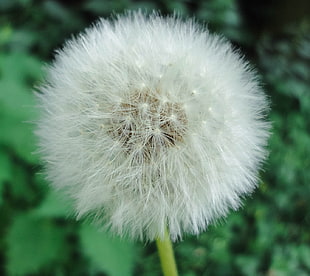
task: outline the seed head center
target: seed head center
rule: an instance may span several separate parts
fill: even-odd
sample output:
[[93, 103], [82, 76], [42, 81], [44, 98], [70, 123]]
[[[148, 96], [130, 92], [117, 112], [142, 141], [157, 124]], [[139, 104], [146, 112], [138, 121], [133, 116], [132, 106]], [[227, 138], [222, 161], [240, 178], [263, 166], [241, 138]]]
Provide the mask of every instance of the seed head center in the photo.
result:
[[136, 91], [122, 100], [113, 110], [109, 129], [109, 133], [114, 140], [118, 140], [122, 145], [128, 154], [135, 153], [139, 154], [148, 159], [170, 147], [174, 146], [178, 143], [183, 141], [187, 126], [187, 120], [185, 112], [180, 103], [168, 101], [166, 97], [162, 97], [160, 91], [151, 92], [150, 90], [144, 90], [142, 91]]

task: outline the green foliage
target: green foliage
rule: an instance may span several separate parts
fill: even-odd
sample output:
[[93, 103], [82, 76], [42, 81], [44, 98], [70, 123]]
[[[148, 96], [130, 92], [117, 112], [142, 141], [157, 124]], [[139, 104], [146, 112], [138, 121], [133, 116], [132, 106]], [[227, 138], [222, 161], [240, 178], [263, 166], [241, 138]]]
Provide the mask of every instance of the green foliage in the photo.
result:
[[42, 202], [38, 207], [34, 209], [32, 213], [37, 217], [40, 218], [62, 218], [67, 217], [71, 214], [70, 213], [72, 207], [67, 200], [66, 200], [57, 192], [53, 190], [50, 190]]
[[82, 248], [85, 253], [92, 261], [93, 265], [107, 273], [112, 276], [117, 276], [130, 275], [133, 268], [133, 264], [135, 251], [132, 243], [121, 241], [111, 236], [105, 232], [100, 232], [95, 228], [91, 226], [87, 225], [83, 225], [80, 231], [81, 241]]
[[3, 191], [5, 183], [6, 182], [11, 180], [12, 179], [11, 168], [11, 162], [9, 157], [6, 153], [2, 153], [0, 156], [0, 205], [2, 204], [3, 200]]
[[0, 92], [0, 118], [1, 130], [0, 143], [10, 147], [10, 150], [16, 151], [16, 154], [27, 162], [32, 163], [36, 163], [37, 161], [36, 155], [31, 154], [35, 151], [33, 129], [31, 123], [36, 117], [35, 103], [31, 88], [35, 82], [39, 80], [41, 75], [41, 64], [36, 58], [19, 53], [12, 53], [8, 55], [0, 55]]
[[65, 241], [65, 231], [49, 220], [36, 218], [26, 214], [15, 217], [13, 222], [7, 234], [6, 240], [8, 248], [7, 255], [8, 260], [7, 265], [7, 271], [9, 275], [26, 275], [32, 273], [38, 272], [40, 268], [48, 265], [52, 262], [55, 262], [61, 258], [64, 258], [64, 253], [66, 244]]
[[270, 269], [274, 275], [292, 275], [294, 274], [303, 276], [307, 276], [309, 271], [310, 248], [308, 246], [304, 245], [297, 246], [293, 244], [291, 244], [284, 246], [277, 246], [274, 251], [272, 258], [271, 267]]
[[[228, 215], [226, 220], [212, 227], [198, 237], [188, 237], [175, 245], [177, 261], [181, 275], [191, 276], [198, 275], [234, 276], [249, 275], [289, 276], [290, 275], [310, 275], [310, 209], [309, 196], [310, 166], [310, 35], [310, 21], [304, 18], [289, 24], [285, 24], [285, 18], [275, 16], [281, 7], [264, 5], [264, 13], [272, 14], [272, 23], [257, 24], [256, 17], [261, 21], [265, 18], [258, 8], [255, 14], [247, 11], [243, 1], [218, 0], [202, 1], [134, 1], [130, 0], [114, 1], [91, 0], [87, 1], [62, 1], [6, 0], [0, 2], [0, 208], [0, 275], [122, 275], [140, 275], [157, 276], [161, 275], [155, 244], [133, 244], [110, 237], [104, 232], [99, 232], [91, 226], [74, 221], [71, 216], [73, 212], [72, 203], [55, 191], [50, 190], [42, 174], [33, 131], [37, 113], [35, 107], [34, 88], [43, 77], [43, 64], [51, 60], [53, 49], [60, 46], [65, 39], [82, 30], [99, 16], [107, 17], [112, 12], [121, 12], [125, 9], [160, 9], [164, 15], [176, 11], [182, 16], [194, 16], [200, 21], [208, 24], [211, 31], [219, 31], [232, 40], [233, 44], [241, 48], [258, 68], [272, 104], [270, 118], [273, 124], [273, 134], [269, 142], [270, 156], [262, 174], [263, 182], [253, 196], [245, 201], [243, 210]], [[258, 30], [256, 25], [265, 26]]]

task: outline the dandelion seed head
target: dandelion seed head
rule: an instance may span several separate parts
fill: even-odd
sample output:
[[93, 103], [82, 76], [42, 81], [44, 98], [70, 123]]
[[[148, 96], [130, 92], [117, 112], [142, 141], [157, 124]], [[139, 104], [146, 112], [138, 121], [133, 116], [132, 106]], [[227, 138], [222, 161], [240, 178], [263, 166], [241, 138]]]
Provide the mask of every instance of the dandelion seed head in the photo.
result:
[[181, 238], [184, 233], [198, 234], [217, 219], [226, 215], [230, 209], [238, 209], [243, 196], [253, 191], [258, 181], [258, 171], [267, 155], [265, 147], [269, 132], [269, 124], [265, 119], [268, 103], [254, 72], [240, 54], [233, 50], [229, 42], [218, 36], [211, 34], [192, 20], [181, 20], [175, 16], [163, 17], [155, 13], [148, 16], [139, 11], [118, 16], [112, 20], [101, 20], [76, 38], [69, 41], [58, 53], [53, 63], [47, 70], [47, 76], [38, 96], [41, 115], [37, 128], [42, 158], [45, 163], [47, 177], [55, 188], [65, 191], [74, 200], [77, 217], [91, 217], [100, 227], [108, 227], [116, 234], [129, 236], [135, 239], [150, 240], [163, 236], [166, 224], [173, 240]]

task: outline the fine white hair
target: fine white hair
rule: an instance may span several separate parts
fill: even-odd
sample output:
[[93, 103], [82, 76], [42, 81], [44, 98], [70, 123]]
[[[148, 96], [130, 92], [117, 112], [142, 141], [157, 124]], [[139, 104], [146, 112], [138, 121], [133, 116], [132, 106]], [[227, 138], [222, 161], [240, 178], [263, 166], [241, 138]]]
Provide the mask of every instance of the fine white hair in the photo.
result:
[[176, 16], [163, 17], [156, 13], [147, 16], [142, 12], [129, 12], [109, 20], [101, 20], [74, 39], [69, 40], [57, 54], [52, 65], [48, 67], [46, 79], [38, 94], [41, 115], [37, 128], [40, 150], [51, 185], [57, 189], [65, 191], [74, 200], [77, 217], [90, 217], [100, 225], [109, 228], [118, 235], [150, 241], [163, 236], [167, 226], [173, 240], [181, 238], [184, 233], [198, 234], [216, 219], [225, 216], [229, 210], [240, 207], [242, 197], [254, 190], [258, 182], [258, 171], [267, 154], [265, 148], [269, 132], [269, 123], [265, 120], [268, 104], [255, 72], [238, 52], [222, 37], [212, 34], [193, 20], [182, 20]]

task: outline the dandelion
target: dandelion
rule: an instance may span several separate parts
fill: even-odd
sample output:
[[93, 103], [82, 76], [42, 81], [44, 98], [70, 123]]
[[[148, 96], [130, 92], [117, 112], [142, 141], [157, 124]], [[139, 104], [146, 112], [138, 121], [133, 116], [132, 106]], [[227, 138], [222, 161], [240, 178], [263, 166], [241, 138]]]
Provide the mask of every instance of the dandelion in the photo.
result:
[[37, 131], [40, 141], [41, 154], [45, 162], [47, 175], [53, 186], [68, 193], [74, 201], [77, 217], [90, 217], [100, 226], [109, 227], [112, 232], [135, 239], [151, 241], [158, 238], [164, 238], [166, 227], [172, 240], [180, 239], [184, 233], [198, 234], [215, 220], [226, 215], [229, 210], [240, 207], [242, 197], [254, 190], [258, 181], [258, 171], [266, 156], [265, 148], [269, 126], [265, 119], [268, 103], [254, 72], [240, 54], [224, 38], [212, 34], [192, 20], [183, 21], [175, 16], [166, 18], [154, 13], [148, 17], [141, 12], [131, 12], [111, 20], [101, 20], [76, 38], [71, 40], [58, 52], [54, 62], [48, 69], [45, 83], [41, 86], [39, 98], [42, 112]]

